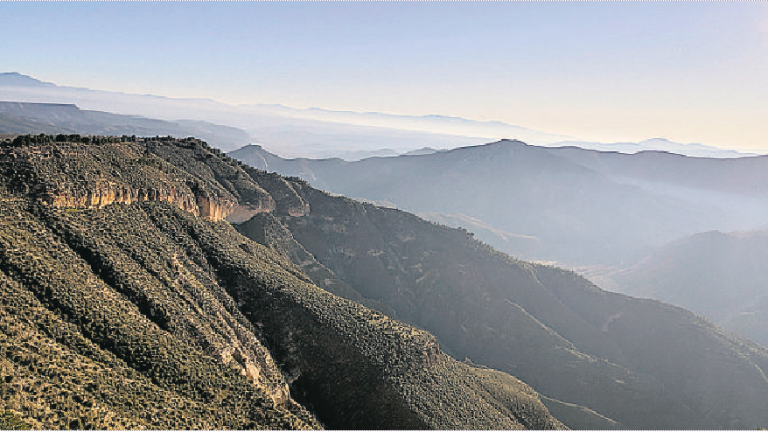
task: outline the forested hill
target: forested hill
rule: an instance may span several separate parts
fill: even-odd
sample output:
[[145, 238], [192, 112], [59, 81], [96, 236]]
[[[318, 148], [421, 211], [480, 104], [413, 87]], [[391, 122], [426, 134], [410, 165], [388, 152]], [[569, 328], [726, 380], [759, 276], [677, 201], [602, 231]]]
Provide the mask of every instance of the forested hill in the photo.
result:
[[0, 145], [0, 393], [1, 427], [128, 429], [137, 428], [184, 429], [308, 428], [369, 429], [542, 429], [562, 427], [547, 411], [534, 390], [508, 374], [457, 362], [442, 352], [431, 334], [318, 288], [303, 271], [278, 253], [239, 234], [225, 219], [245, 221], [255, 215], [298, 218], [311, 212], [309, 204], [294, 191], [301, 184], [245, 167], [197, 140], [140, 140], [63, 135], [17, 137]]

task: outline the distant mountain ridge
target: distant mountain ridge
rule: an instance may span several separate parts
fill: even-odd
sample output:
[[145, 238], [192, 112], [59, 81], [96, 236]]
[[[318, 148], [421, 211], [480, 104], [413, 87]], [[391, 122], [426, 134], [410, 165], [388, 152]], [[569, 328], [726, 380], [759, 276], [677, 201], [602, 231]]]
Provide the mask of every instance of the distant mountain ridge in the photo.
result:
[[256, 104], [251, 107], [258, 109], [264, 109], [292, 117], [351, 124], [365, 126], [381, 127], [465, 136], [491, 139], [508, 136], [512, 136], [539, 144], [549, 144], [562, 141], [571, 138], [565, 135], [556, 134], [539, 131], [498, 121], [484, 121], [472, 120], [454, 116], [438, 115], [434, 114], [418, 116], [412, 115], [403, 115], [375, 112], [362, 112], [329, 110], [315, 107], [306, 109], [299, 109], [278, 105], [264, 105]]
[[714, 229], [731, 230], [752, 228], [768, 220], [767, 191], [760, 186], [768, 183], [768, 156], [727, 159], [694, 158], [660, 152], [647, 152], [631, 155], [567, 147], [557, 148], [531, 146], [518, 141], [503, 140], [498, 142], [423, 155], [375, 158], [352, 162], [335, 159], [283, 159], [257, 146], [248, 146], [230, 153], [234, 157], [258, 168], [303, 178], [319, 188], [343, 195], [392, 204], [405, 210], [435, 215], [436, 220], [450, 223], [459, 214], [474, 218], [478, 227], [483, 226], [521, 238], [537, 239], [536, 243], [518, 244], [485, 229], [480, 237], [504, 251], [523, 258], [577, 264], [610, 263], [614, 265], [639, 259], [648, 250], [684, 235]]
[[54, 83], [44, 82], [36, 79], [16, 72], [7, 72], [3, 73], [0, 73], [0, 86], [8, 86], [31, 87], [56, 87]]
[[74, 104], [31, 103], [0, 101], [0, 133], [7, 134], [47, 133], [52, 134], [63, 133], [67, 134], [112, 135], [165, 136], [185, 137], [192, 136], [217, 142], [224, 149], [239, 146], [252, 140], [248, 134], [238, 129], [199, 121], [179, 120], [172, 122], [141, 117], [121, 115], [97, 111], [82, 110]]
[[[206, 99], [179, 99], [149, 95], [137, 95], [55, 85], [16, 73], [0, 73], [0, 99], [24, 102], [53, 103], [73, 103], [85, 109], [175, 121], [180, 118], [202, 121], [242, 129], [252, 136], [252, 140], [238, 144], [257, 143], [284, 157], [309, 157], [313, 158], [340, 157], [350, 160], [356, 160], [385, 151], [401, 154], [427, 146], [443, 149], [479, 144], [503, 138], [515, 138], [535, 145], [560, 146], [575, 145], [590, 149], [634, 153], [639, 151], [664, 149], [692, 156], [723, 157], [738, 157], [746, 154], [699, 144], [679, 144], [660, 139], [652, 139], [637, 143], [599, 143], [496, 121], [480, 121], [442, 115], [412, 116], [371, 112], [335, 111], [318, 108], [298, 109], [276, 104], [229, 105]], [[212, 145], [231, 150], [226, 145], [211, 141]]]
[[[393, 429], [557, 428], [566, 425], [578, 428], [752, 428], [768, 423], [763, 401], [768, 397], [768, 350], [730, 335], [703, 319], [677, 307], [603, 291], [571, 271], [516, 260], [474, 239], [470, 233], [434, 224], [400, 210], [382, 208], [319, 191], [300, 179], [283, 177], [244, 165], [197, 140], [61, 136], [20, 136], [0, 146], [0, 300], [0, 337], [2, 406], [36, 427], [278, 428]], [[42, 386], [52, 376], [67, 377]]]
[[633, 154], [646, 151], [660, 151], [694, 157], [729, 158], [755, 156], [758, 154], [733, 150], [728, 150], [696, 143], [690, 143], [686, 144], [676, 143], [664, 138], [654, 138], [635, 143], [629, 142], [605, 143], [577, 141], [564, 141], [555, 143], [552, 147], [576, 147], [584, 149], [608, 152], [617, 152], [627, 154]]
[[768, 155], [727, 158], [694, 157], [662, 151], [644, 151], [631, 155], [614, 152], [606, 152], [584, 151], [578, 148], [560, 148], [553, 151], [595, 171], [627, 180], [632, 179], [648, 183], [654, 182], [689, 189], [690, 193], [696, 189], [762, 198], [768, 196], [768, 190], [762, 186], [768, 179], [768, 174], [764, 169], [768, 164]]
[[[284, 177], [247, 166], [196, 139], [84, 136], [58, 130], [47, 136], [0, 137], [0, 411], [0, 426], [23, 423], [38, 428], [107, 428], [221, 429], [225, 428], [444, 429], [532, 428], [739, 429], [763, 427], [768, 421], [763, 404], [768, 398], [768, 351], [676, 306], [604, 291], [573, 272], [511, 258], [476, 240], [486, 234], [532, 256], [588, 257], [574, 247], [587, 240], [592, 259], [621, 259], [624, 246], [646, 241], [630, 255], [637, 258], [666, 236], [714, 225], [765, 224], [765, 156], [727, 160], [692, 158], [655, 151], [630, 155], [570, 148], [542, 148], [507, 139], [486, 145], [359, 161], [283, 159], [255, 145], [241, 149], [267, 170], [293, 170], [316, 185], [340, 181], [362, 198], [399, 207], [435, 206], [427, 216], [471, 229], [449, 229], [406, 213], [323, 192], [296, 177]], [[101, 127], [102, 115], [65, 104], [39, 116], [0, 115], [0, 125], [25, 128]], [[694, 250], [723, 252], [721, 235], [693, 236]], [[479, 217], [477, 211], [503, 207], [503, 215]], [[727, 206], [744, 210], [734, 216], [716, 202], [730, 196]], [[761, 319], [759, 298], [746, 311]], [[610, 230], [597, 237], [588, 231], [597, 224]], [[757, 261], [745, 260], [749, 270], [762, 265]]]
[[[396, 210], [357, 203], [342, 197], [333, 197], [311, 188], [301, 188], [301, 195], [313, 210], [302, 218], [263, 215], [237, 227], [239, 231], [269, 247], [285, 250], [285, 245], [299, 243], [297, 252], [285, 252], [297, 265], [310, 270], [323, 266], [344, 282], [332, 281], [320, 271], [314, 272], [318, 285], [325, 281], [334, 293], [366, 304], [431, 331], [451, 355], [515, 374], [545, 395], [561, 401], [579, 404], [615, 421], [623, 428], [659, 428], [712, 427], [721, 420], [733, 427], [761, 403], [765, 396], [754, 396], [744, 407], [713, 405], [705, 394], [732, 397], [744, 390], [731, 387], [731, 382], [751, 375], [756, 386], [768, 385], [760, 375], [765, 365], [764, 348], [730, 336], [704, 320], [680, 308], [605, 292], [573, 273], [550, 267], [517, 261], [482, 244], [464, 230], [449, 230]], [[736, 369], [721, 370], [723, 357], [739, 351], [746, 361]], [[568, 426], [585, 428], [574, 409], [559, 418]], [[276, 235], [275, 225], [286, 227], [291, 236]]]

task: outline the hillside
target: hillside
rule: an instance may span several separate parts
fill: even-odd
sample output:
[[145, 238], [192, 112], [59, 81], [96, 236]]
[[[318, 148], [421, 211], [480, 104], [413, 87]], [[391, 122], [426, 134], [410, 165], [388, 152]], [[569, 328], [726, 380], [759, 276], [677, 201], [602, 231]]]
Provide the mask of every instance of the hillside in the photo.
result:
[[6, 411], [5, 424], [27, 424], [35, 428], [160, 429], [332, 428], [343, 429], [543, 429], [560, 427], [530, 387], [504, 373], [457, 362], [443, 353], [433, 335], [316, 287], [308, 276], [278, 253], [242, 236], [224, 219], [247, 220], [256, 214], [298, 218], [311, 212], [309, 204], [294, 192], [293, 183], [280, 177], [245, 168], [198, 140], [131, 140], [60, 135], [25, 137], [5, 141], [0, 149], [0, 302], [1, 410]]
[[573, 272], [513, 259], [474, 239], [471, 233], [434, 224], [402, 211], [377, 207], [321, 192], [298, 178], [286, 178], [247, 166], [194, 139], [135, 140], [63, 136], [27, 136], [5, 141], [0, 153], [2, 206], [0, 268], [3, 285], [3, 410], [34, 427], [202, 428], [467, 429], [559, 428], [564, 425], [579, 428], [688, 429], [746, 429], [766, 425], [768, 350], [730, 335], [684, 309], [603, 291]]
[[758, 231], [723, 233], [714, 231], [694, 235], [666, 245], [635, 266], [610, 276], [620, 290], [630, 295], [653, 298], [684, 307], [704, 316], [729, 330], [736, 332], [768, 347], [768, 297], [765, 290], [768, 285], [768, 273], [765, 269], [765, 264], [768, 260], [768, 231]]
[[300, 177], [318, 188], [351, 197], [391, 203], [404, 210], [435, 216], [435, 221], [476, 230], [478, 237], [503, 251], [522, 258], [558, 262], [570, 265], [595, 265], [625, 266], [640, 259], [650, 250], [683, 236], [714, 229], [725, 230], [748, 229], [763, 224], [768, 215], [763, 185], [768, 167], [768, 157], [755, 157], [724, 160], [688, 157], [658, 152], [647, 152], [630, 155], [573, 148], [550, 148], [530, 146], [518, 141], [503, 140], [481, 146], [467, 147], [425, 155], [371, 158], [356, 162], [347, 162], [337, 159], [282, 159], [257, 146], [248, 146], [230, 153], [234, 157], [257, 168]]
[[[514, 374], [546, 396], [587, 407], [627, 428], [737, 428], [766, 423], [763, 404], [768, 396], [768, 385], [763, 372], [768, 365], [768, 352], [760, 346], [729, 336], [708, 322], [680, 308], [602, 291], [580, 276], [564, 270], [517, 261], [478, 242], [467, 231], [447, 229], [398, 210], [381, 208], [326, 194], [295, 180], [292, 185], [313, 210], [302, 217], [266, 215], [271, 221], [261, 229], [255, 219], [239, 227], [241, 232], [274, 248], [287, 244], [285, 237], [265, 234], [278, 222], [288, 229], [295, 241], [318, 261], [296, 262], [307, 267], [325, 266], [356, 292], [350, 295], [383, 304], [396, 318], [416, 324], [435, 335], [447, 353]], [[562, 419], [567, 425], [574, 418]]]
[[768, 190], [761, 186], [768, 180], [768, 156], [759, 156], [732, 158], [689, 157], [663, 151], [645, 151], [631, 155], [613, 152], [586, 151], [576, 147], [551, 148], [552, 153], [560, 155], [591, 169], [604, 174], [622, 178], [626, 181], [633, 179], [638, 184], [643, 184], [649, 188], [658, 187], [661, 192], [663, 185], [680, 188], [684, 192], [707, 191], [765, 199], [768, 195]]

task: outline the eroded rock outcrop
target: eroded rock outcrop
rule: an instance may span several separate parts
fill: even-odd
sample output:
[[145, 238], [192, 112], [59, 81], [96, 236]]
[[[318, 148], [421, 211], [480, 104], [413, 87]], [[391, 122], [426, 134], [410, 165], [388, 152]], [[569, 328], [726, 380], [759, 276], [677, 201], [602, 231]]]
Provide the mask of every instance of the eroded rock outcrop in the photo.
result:
[[[278, 201], [265, 191], [237, 165], [229, 164], [224, 158], [217, 167], [226, 172], [211, 172], [209, 176], [196, 177], [182, 174], [172, 166], [175, 154], [168, 154], [167, 148], [157, 143], [145, 146], [140, 143], [112, 143], [101, 146], [87, 146], [75, 143], [57, 143], [50, 145], [19, 148], [0, 148], [0, 169], [6, 176], [18, 178], [18, 183], [24, 185], [23, 194], [31, 194], [44, 203], [58, 207], [98, 209], [113, 204], [129, 204], [147, 202], [167, 202], [193, 214], [211, 221], [244, 222], [258, 213], [280, 211], [296, 216], [308, 213], [308, 205], [292, 196], [290, 189], [280, 194]], [[208, 161], [214, 154], [211, 149], [202, 143], [191, 141], [186, 145], [195, 145]], [[226, 178], [223, 189], [220, 182]]]
[[232, 210], [225, 218], [228, 222], [237, 223], [245, 222], [249, 220], [259, 213], [271, 213], [275, 208], [274, 200], [270, 198], [271, 199], [260, 201], [257, 205], [249, 204], [244, 204], [246, 205], [239, 204], [232, 209]]
[[283, 380], [270, 380], [269, 377], [281, 377], [281, 373], [267, 349], [260, 345], [254, 350], [249, 349], [239, 344], [225, 348], [219, 353], [219, 357], [222, 362], [234, 367], [239, 370], [241, 375], [268, 395], [276, 406], [288, 404], [292, 403], [288, 386]]
[[70, 137], [47, 137], [43, 135], [5, 143], [24, 157], [28, 142], [50, 144], [46, 151], [12, 163], [0, 162], [0, 268], [0, 328], [0, 354], [0, 388], [11, 393], [12, 408], [39, 422], [32, 426], [50, 429], [293, 429], [328, 427], [339, 429], [543, 429], [563, 426], [547, 412], [534, 390], [508, 375], [459, 363], [440, 351], [435, 336], [313, 285], [309, 277], [273, 249], [247, 239], [227, 223], [210, 223], [202, 219], [244, 218], [252, 214], [275, 223], [309, 218], [310, 185], [244, 166], [198, 141], [163, 138], [137, 142], [95, 136], [72, 144]]
[[[101, 208], [113, 204], [128, 204], [152, 201], [159, 201], [168, 202], [175, 205], [181, 209], [212, 221], [222, 221], [240, 207], [236, 201], [213, 197], [203, 192], [184, 192], [174, 187], [135, 188], [128, 185], [121, 185], [110, 182], [106, 182], [89, 188], [82, 188], [67, 186], [44, 186], [39, 197], [44, 203], [58, 207], [87, 208]], [[256, 210], [267, 211], [270, 205], [266, 205]]]

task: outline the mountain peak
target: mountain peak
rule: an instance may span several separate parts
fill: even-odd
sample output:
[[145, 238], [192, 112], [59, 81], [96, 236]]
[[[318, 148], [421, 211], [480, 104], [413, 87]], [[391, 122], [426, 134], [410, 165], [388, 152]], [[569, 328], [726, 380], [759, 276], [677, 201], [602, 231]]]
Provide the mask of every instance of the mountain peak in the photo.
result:
[[8, 72], [4, 73], [0, 73], [0, 86], [25, 87], [55, 87], [55, 84], [41, 81], [26, 75], [21, 74], [17, 72]]

